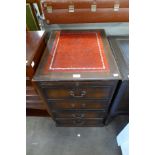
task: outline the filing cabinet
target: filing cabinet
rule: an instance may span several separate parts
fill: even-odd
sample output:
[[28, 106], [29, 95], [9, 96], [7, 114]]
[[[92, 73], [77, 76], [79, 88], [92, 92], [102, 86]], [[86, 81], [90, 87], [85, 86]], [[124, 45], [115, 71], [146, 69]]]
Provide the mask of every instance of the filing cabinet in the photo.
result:
[[110, 48], [106, 35], [104, 31], [96, 30], [79, 30], [75, 30], [73, 31], [52, 31], [43, 56], [38, 67], [34, 77], [33, 78], [33, 82], [48, 109], [48, 110], [56, 124], [56, 126], [65, 126], [67, 127], [74, 126], [78, 127], [79, 126], [83, 127], [88, 126], [104, 126], [104, 121], [107, 116], [109, 108], [110, 107], [114, 92], [121, 77], [115, 61]]

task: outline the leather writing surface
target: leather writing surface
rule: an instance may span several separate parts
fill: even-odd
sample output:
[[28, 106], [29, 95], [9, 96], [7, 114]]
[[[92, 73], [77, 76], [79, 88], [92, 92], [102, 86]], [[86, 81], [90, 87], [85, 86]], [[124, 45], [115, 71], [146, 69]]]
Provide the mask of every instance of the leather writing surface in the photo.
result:
[[61, 31], [63, 32], [57, 32], [57, 34], [52, 48], [47, 61], [46, 68], [47, 71], [60, 72], [67, 72], [71, 71], [78, 72], [86, 72], [84, 71], [92, 72], [96, 72], [109, 71], [109, 68], [107, 60], [104, 52], [103, 45], [104, 47], [102, 40], [100, 32], [65, 32]]

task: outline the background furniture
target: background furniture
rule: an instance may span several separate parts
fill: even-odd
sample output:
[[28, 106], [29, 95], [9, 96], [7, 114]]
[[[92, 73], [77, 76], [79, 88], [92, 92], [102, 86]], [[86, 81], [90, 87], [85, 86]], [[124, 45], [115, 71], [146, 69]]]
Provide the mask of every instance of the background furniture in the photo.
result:
[[[56, 27], [59, 29], [61, 27], [65, 28], [66, 26], [62, 24], [72, 24], [66, 27], [75, 27], [73, 23], [79, 24], [80, 23], [86, 24], [91, 23], [90, 25], [94, 23], [97, 23], [97, 25], [103, 23], [112, 23], [110, 24], [116, 23], [117, 25], [123, 22], [124, 23], [128, 23], [129, 19], [129, 0], [86, 0], [72, 0], [74, 1], [68, 0], [56, 0], [58, 1], [52, 0], [47, 1], [35, 0], [27, 0], [26, 3], [26, 22], [27, 30], [32, 31], [36, 30], [45, 29], [45, 30], [50, 29], [50, 30]], [[94, 24], [93, 29], [97, 29], [99, 27], [95, 25]]]
[[113, 102], [110, 110], [109, 115], [106, 121], [107, 124], [113, 117], [120, 115], [128, 115], [129, 113], [129, 37], [127, 36], [118, 36], [112, 37], [112, 36], [108, 38], [114, 55], [116, 61], [119, 68], [120, 74], [121, 72], [122, 79], [119, 84], [114, 97], [113, 100]]
[[110, 22], [128, 22], [129, 19], [128, 14], [129, 16], [129, 1], [127, 0], [100, 0], [71, 0], [64, 0], [66, 1], [58, 0], [57, 1], [53, 0], [47, 1], [49, 0], [44, 0], [46, 1], [41, 1], [43, 14], [44, 14], [45, 18], [47, 24], [53, 24], [82, 23], [91, 23]]
[[48, 115], [48, 114], [44, 105], [40, 97], [37, 93], [31, 81], [33, 76], [35, 72], [41, 57], [43, 53], [44, 49], [46, 45], [46, 33], [43, 31], [27, 31], [26, 34], [26, 103], [27, 115], [34, 115], [35, 112], [35, 115]]
[[40, 23], [38, 18], [41, 16], [42, 16], [42, 12], [40, 4], [40, 0], [26, 0], [26, 26], [27, 30], [31, 31], [35, 31], [40, 30]]

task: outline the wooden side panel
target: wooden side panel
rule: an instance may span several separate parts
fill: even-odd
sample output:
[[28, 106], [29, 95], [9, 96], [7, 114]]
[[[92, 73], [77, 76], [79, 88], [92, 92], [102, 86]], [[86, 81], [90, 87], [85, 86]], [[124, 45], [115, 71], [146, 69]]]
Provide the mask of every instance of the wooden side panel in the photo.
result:
[[26, 67], [26, 75], [29, 79], [30, 81], [33, 76], [37, 67], [38, 67], [39, 62], [44, 51], [46, 44], [45, 40], [46, 36], [46, 32], [42, 31], [30, 31], [26, 32], [26, 62], [27, 60]]
[[39, 116], [46, 117], [50, 117], [49, 112], [48, 114], [47, 110], [36, 109], [28, 108], [26, 110], [26, 116]]
[[32, 86], [30, 86], [26, 88], [26, 108], [33, 109], [47, 110], [46, 109], [46, 108], [44, 104], [43, 103], [43, 102], [40, 97]]

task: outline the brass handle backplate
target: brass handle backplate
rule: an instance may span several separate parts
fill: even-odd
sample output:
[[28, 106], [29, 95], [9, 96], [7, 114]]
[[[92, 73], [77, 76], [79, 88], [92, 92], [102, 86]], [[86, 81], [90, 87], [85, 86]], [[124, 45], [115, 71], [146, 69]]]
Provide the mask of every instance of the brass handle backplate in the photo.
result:
[[76, 91], [70, 91], [70, 95], [73, 97], [80, 98], [85, 96], [86, 95], [86, 91], [82, 91], [81, 90], [80, 95], [78, 95], [74, 92]]

